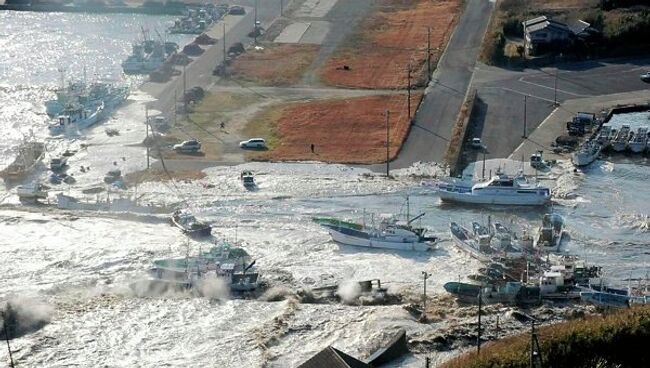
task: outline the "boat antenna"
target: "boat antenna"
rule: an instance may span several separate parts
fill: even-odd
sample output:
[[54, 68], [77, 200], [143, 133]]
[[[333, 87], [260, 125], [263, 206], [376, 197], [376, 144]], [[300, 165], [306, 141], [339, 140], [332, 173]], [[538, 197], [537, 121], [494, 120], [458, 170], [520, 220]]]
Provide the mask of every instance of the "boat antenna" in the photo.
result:
[[406, 221], [408, 222], [410, 219], [410, 200], [408, 192], [406, 195]]

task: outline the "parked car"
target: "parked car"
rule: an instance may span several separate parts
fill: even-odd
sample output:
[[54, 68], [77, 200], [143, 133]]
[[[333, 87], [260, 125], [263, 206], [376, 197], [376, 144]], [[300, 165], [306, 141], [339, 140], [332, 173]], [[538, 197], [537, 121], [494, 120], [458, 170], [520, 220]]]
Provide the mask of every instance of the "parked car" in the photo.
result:
[[67, 162], [67, 158], [65, 157], [55, 157], [57, 158], [52, 158], [50, 162], [50, 168], [52, 171], [56, 171], [61, 170], [66, 166]]
[[240, 148], [245, 148], [243, 149], [249, 148], [253, 148], [262, 149], [267, 148], [265, 140], [261, 138], [253, 138], [246, 140], [239, 143]]
[[241, 6], [236, 6], [236, 5], [230, 7], [229, 12], [230, 15], [245, 15], [246, 13], [245, 8], [244, 8]]
[[482, 149], [483, 147], [483, 146], [482, 142], [480, 138], [473, 138], [471, 142], [471, 147], [477, 149]]
[[180, 144], [176, 144], [173, 146], [173, 150], [179, 152], [197, 152], [201, 150], [201, 144], [198, 140], [194, 139], [190, 139], [192, 140], [184, 141]]

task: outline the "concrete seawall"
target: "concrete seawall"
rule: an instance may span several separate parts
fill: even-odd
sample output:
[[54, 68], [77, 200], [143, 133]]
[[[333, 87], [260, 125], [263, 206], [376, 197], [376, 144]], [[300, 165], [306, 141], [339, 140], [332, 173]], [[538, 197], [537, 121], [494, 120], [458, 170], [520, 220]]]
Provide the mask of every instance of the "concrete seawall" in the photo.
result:
[[180, 7], [176, 6], [172, 7], [158, 6], [154, 7], [132, 6], [103, 6], [81, 5], [40, 4], [33, 5], [29, 4], [1, 4], [0, 10], [15, 11], [46, 12], [63, 12], [86, 13], [125, 13], [140, 14], [163, 15], [180, 15], [184, 13], [187, 7], [183, 6]]

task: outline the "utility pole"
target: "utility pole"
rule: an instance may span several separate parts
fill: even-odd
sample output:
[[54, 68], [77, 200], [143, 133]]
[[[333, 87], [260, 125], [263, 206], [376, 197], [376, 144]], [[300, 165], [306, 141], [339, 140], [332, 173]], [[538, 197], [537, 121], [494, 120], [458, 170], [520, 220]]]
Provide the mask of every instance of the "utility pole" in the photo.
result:
[[148, 110], [148, 106], [145, 105], [145, 115], [146, 135], [145, 143], [146, 147], [146, 154], [147, 170], [150, 169], [150, 146], [151, 142], [149, 139], [149, 121]]
[[183, 97], [182, 95], [184, 106], [184, 114], [187, 115], [187, 109], [186, 82], [186, 65], [183, 65]]
[[542, 363], [543, 365], [539, 343], [535, 329], [535, 323], [534, 319], [531, 323], [531, 334], [529, 362], [529, 368], [542, 368]]
[[427, 76], [428, 74], [427, 80], [430, 81], [431, 79], [431, 72], [432, 74], [431, 67], [431, 27], [427, 27], [428, 34], [427, 49]]
[[177, 98], [177, 91], [175, 88], [174, 93], [174, 109], [173, 122], [173, 126], [175, 127], [177, 123], [177, 107], [178, 103]]
[[407, 103], [409, 122], [411, 118], [411, 65], [409, 64], [407, 72], [407, 81], [408, 79], [407, 86]]
[[481, 320], [482, 300], [482, 289], [479, 289], [478, 300], [478, 319], [477, 340], [477, 354], [479, 354], [480, 356], [481, 342]]
[[556, 69], [554, 81], [554, 106], [558, 106], [557, 93], [557, 88], [558, 74], [558, 70]]
[[3, 312], [1, 313], [3, 320], [3, 326], [8, 353], [10, 360], [10, 366], [11, 368], [15, 368], [11, 348], [9, 342], [9, 326], [7, 320], [12, 317], [10, 317], [9, 314], [11, 310], [10, 308], [11, 308], [9, 304], [7, 304], [7, 309]]
[[482, 179], [485, 180], [486, 161], [486, 149], [484, 146], [483, 150], [483, 154], [482, 171]]
[[226, 75], [226, 67], [227, 69], [226, 62], [226, 56], [227, 58], [226, 49], [226, 26], [224, 21], [223, 26], [223, 41], [222, 39], [223, 47], [223, 61], [222, 66], [223, 64], [222, 72], [222, 76], [225, 77]]
[[496, 320], [495, 337], [497, 341], [499, 338], [500, 327], [499, 326], [499, 315], [496, 316]]
[[390, 148], [389, 150], [390, 142], [390, 111], [386, 109], [386, 174], [387, 178], [390, 177], [390, 166], [389, 168], [390, 160]]
[[285, 0], [280, 0], [280, 15], [283, 16], [283, 1]]
[[254, 31], [253, 29], [254, 35], [254, 40], [255, 44], [257, 44], [257, 40], [258, 24], [258, 0], [255, 0], [254, 17]]
[[427, 301], [426, 286], [427, 280], [431, 275], [431, 274], [425, 271], [422, 271], [423, 279], [423, 316], [426, 320], [426, 299]]
[[527, 95], [524, 95], [524, 118], [523, 133], [522, 138], [526, 139], [527, 137]]
[[425, 357], [425, 368], [430, 368], [430, 359], [429, 357]]

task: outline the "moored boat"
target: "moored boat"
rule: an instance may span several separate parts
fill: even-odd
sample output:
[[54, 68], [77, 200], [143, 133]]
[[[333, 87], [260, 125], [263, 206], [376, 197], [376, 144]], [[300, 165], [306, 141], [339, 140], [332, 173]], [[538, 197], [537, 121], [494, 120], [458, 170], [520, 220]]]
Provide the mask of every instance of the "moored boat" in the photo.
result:
[[631, 129], [629, 125], [623, 125], [620, 129], [611, 143], [611, 147], [614, 151], [618, 152], [622, 152], [627, 148], [628, 142], [630, 137]]
[[640, 127], [637, 131], [633, 138], [629, 141], [628, 145], [630, 149], [633, 153], [641, 153], [646, 149], [648, 141], [648, 127]]
[[499, 173], [487, 182], [482, 182], [470, 185], [466, 182], [439, 182], [435, 184], [436, 191], [442, 201], [446, 201], [475, 204], [512, 205], [545, 205], [549, 203], [551, 198], [551, 192], [549, 188], [536, 184], [531, 184], [521, 175], [513, 177], [502, 173]]
[[70, 106], [66, 107], [62, 114], [58, 116], [56, 121], [51, 123], [48, 127], [50, 134], [55, 135], [59, 135], [65, 133], [76, 133], [81, 130], [90, 127], [99, 121], [104, 115], [104, 105], [102, 101], [91, 108], [87, 108], [82, 105]]

